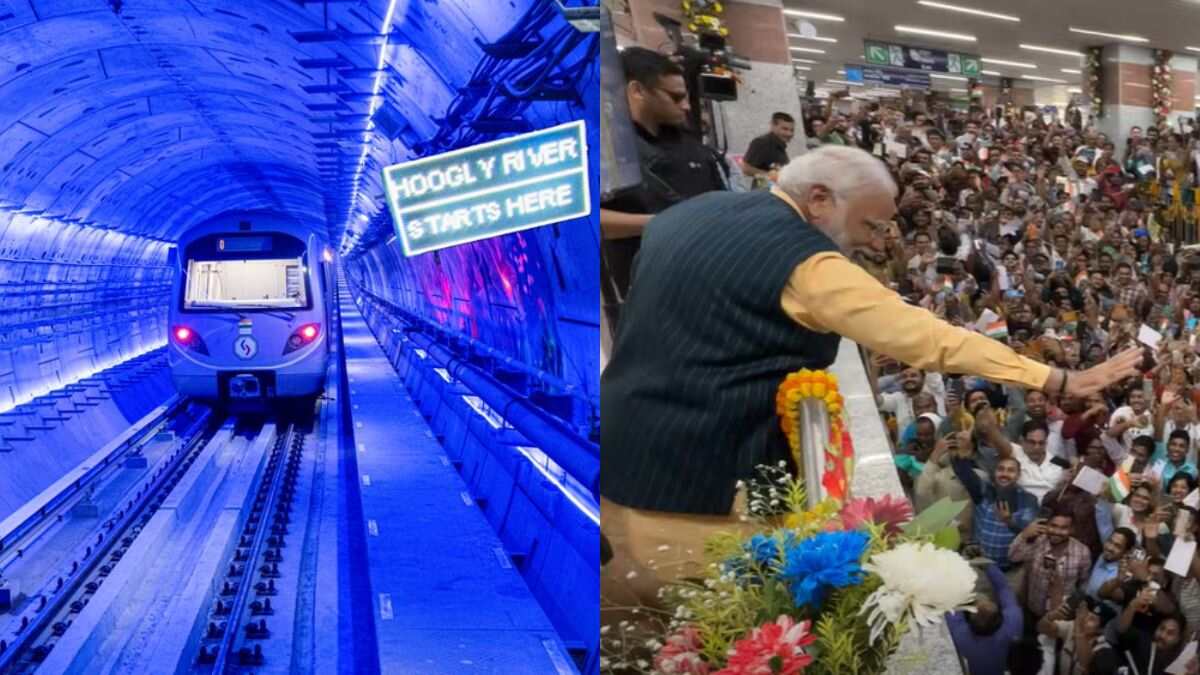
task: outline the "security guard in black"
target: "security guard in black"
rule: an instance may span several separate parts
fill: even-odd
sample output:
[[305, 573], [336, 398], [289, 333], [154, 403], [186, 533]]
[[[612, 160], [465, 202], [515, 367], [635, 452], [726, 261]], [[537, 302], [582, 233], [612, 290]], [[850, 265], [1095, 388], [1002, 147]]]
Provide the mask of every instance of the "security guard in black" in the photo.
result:
[[641, 186], [620, 193], [601, 204], [602, 250], [601, 282], [606, 308], [615, 324], [616, 310], [629, 292], [633, 259], [640, 247], [643, 227], [653, 215], [676, 203], [705, 192], [726, 189], [723, 161], [715, 151], [697, 140], [684, 127], [689, 109], [687, 91], [682, 69], [663, 54], [631, 46], [621, 54], [627, 83], [626, 92], [636, 133], [642, 177]]

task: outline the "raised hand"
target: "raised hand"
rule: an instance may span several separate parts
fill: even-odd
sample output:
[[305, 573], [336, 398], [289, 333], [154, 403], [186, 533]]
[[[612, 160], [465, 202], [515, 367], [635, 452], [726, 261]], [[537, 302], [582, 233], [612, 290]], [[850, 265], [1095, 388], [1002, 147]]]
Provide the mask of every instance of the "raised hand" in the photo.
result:
[[998, 518], [1007, 525], [1011, 525], [1012, 515], [1011, 510], [1005, 501], [1000, 500], [996, 502], [996, 513]]
[[1124, 351], [1104, 362], [1084, 371], [1071, 373], [1068, 378], [1066, 393], [1073, 396], [1085, 397], [1098, 392], [1114, 383], [1139, 374], [1139, 366], [1144, 356], [1141, 347], [1134, 347]]

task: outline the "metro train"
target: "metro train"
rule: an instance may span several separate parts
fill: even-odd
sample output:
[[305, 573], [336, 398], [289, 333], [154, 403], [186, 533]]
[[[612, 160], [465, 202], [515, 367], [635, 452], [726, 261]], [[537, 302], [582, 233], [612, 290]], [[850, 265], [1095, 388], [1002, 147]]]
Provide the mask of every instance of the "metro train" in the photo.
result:
[[174, 277], [168, 320], [168, 365], [179, 393], [231, 406], [264, 404], [279, 399], [315, 396], [321, 392], [331, 352], [329, 333], [335, 290], [331, 252], [316, 234], [300, 225], [267, 215], [243, 214], [215, 218], [186, 232], [171, 253]]

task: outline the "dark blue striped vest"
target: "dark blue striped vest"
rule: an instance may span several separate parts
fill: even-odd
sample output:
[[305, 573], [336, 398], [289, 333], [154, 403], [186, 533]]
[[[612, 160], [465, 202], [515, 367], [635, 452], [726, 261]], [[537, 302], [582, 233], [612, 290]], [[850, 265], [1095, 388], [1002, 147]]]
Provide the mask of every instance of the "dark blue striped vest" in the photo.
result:
[[806, 330], [781, 311], [781, 294], [794, 268], [816, 253], [837, 250], [833, 241], [803, 220], [786, 202], [767, 192], [704, 194], [667, 209], [649, 223], [635, 264], [632, 289], [625, 305], [610, 363], [601, 378], [601, 493], [609, 500], [629, 507], [675, 512], [728, 514], [733, 504], [736, 481], [750, 477], [756, 464], [780, 461], [790, 455], [774, 411], [775, 391], [787, 373], [802, 368], [827, 368], [835, 358], [840, 337]]

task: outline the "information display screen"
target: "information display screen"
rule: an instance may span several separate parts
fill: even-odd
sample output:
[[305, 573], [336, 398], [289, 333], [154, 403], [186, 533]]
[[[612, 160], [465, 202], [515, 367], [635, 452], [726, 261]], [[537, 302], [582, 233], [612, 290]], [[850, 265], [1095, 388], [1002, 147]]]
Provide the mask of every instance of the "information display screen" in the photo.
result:
[[272, 238], [268, 236], [236, 236], [234, 237], [225, 237], [218, 240], [218, 250], [226, 252], [268, 252], [271, 250]]

